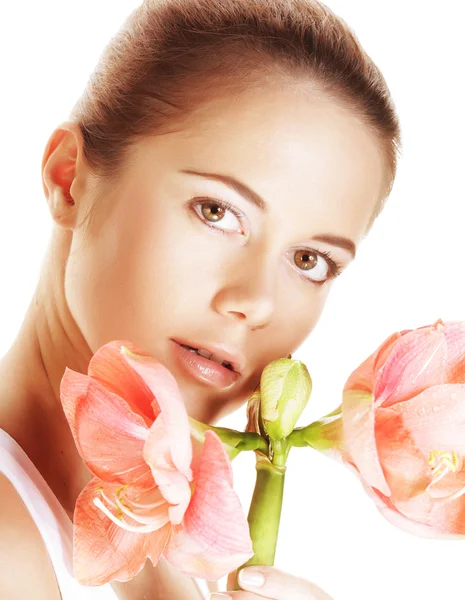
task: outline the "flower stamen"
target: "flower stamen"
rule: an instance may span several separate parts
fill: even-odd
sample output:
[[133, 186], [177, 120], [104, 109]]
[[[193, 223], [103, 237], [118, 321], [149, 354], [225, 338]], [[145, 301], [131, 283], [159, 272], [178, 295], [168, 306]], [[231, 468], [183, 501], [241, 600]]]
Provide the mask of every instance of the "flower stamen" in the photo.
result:
[[[432, 450], [428, 462], [432, 469], [432, 475], [436, 475], [429, 484], [426, 489], [427, 492], [431, 493], [431, 488], [448, 474], [456, 473], [462, 469], [462, 461], [455, 451], [449, 452], [441, 452], [436, 450]], [[443, 503], [448, 502], [459, 497], [465, 493], [465, 485], [462, 488], [455, 492], [446, 496], [440, 497], [431, 496], [433, 501], [439, 503]]]
[[[155, 531], [164, 526], [169, 520], [168, 511], [162, 509], [151, 515], [148, 513], [142, 515], [134, 512], [120, 500], [123, 500], [130, 503], [133, 502], [122, 494], [128, 485], [124, 485], [115, 492], [115, 503], [104, 494], [103, 487], [97, 488], [104, 500], [112, 507], [119, 510], [116, 516], [98, 497], [93, 498], [93, 503], [114, 523], [125, 530], [140, 533], [147, 533]], [[140, 508], [150, 508], [159, 507], [167, 502], [163, 499], [155, 503], [146, 505], [138, 504]], [[133, 525], [124, 520], [124, 515], [129, 517], [142, 525]]]
[[116, 498], [116, 502], [121, 511], [125, 514], [130, 517], [135, 521], [139, 523], [148, 525], [151, 524], [154, 526], [154, 530], [164, 525], [168, 521], [165, 518], [165, 514], [160, 514], [150, 516], [146, 516], [137, 514], [130, 510]]
[[101, 495], [109, 505], [116, 509], [117, 507], [117, 505], [110, 499], [109, 499], [103, 491], [103, 490], [104, 489], [100, 490]]
[[165, 503], [167, 501], [162, 497], [157, 501], [153, 503], [148, 503], [144, 504], [138, 503], [131, 499], [126, 496], [123, 496], [123, 489], [126, 489], [127, 485], [123, 487], [125, 488], [120, 488], [116, 493], [116, 497], [118, 498], [122, 497], [127, 504], [131, 504], [133, 507], [145, 509], [156, 508]]

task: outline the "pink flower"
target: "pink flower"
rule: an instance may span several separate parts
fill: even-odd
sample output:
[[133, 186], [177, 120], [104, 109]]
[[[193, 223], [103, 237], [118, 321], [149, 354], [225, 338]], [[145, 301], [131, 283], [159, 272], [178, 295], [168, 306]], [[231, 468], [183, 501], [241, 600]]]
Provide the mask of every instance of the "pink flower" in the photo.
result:
[[344, 387], [341, 417], [321, 427], [320, 448], [336, 455], [359, 476], [365, 489], [388, 520], [397, 526], [417, 535], [437, 537], [465, 536], [465, 322], [444, 323], [439, 319], [435, 324], [412, 330], [404, 330], [391, 336], [351, 374]]
[[215, 580], [236, 569], [253, 555], [248, 525], [238, 497], [234, 492], [231, 463], [221, 441], [213, 431], [206, 431], [204, 444], [200, 452], [193, 453], [188, 416], [175, 379], [160, 362], [127, 341], [112, 341], [99, 349], [90, 361], [87, 376], [66, 368], [61, 384], [61, 400], [80, 455], [94, 476], [78, 497], [74, 515], [74, 577], [85, 585], [101, 585], [111, 580], [127, 581], [139, 573], [148, 557], [155, 566], [161, 555], [179, 570], [191, 576]]

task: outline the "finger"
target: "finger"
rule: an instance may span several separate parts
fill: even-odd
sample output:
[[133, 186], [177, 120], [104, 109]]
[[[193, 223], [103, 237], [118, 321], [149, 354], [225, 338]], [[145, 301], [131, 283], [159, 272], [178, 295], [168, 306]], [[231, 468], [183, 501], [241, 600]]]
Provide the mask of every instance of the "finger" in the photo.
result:
[[313, 583], [303, 578], [292, 575], [273, 567], [262, 565], [256, 565], [239, 570], [238, 581], [242, 589], [249, 591], [271, 600], [333, 600], [326, 592]]

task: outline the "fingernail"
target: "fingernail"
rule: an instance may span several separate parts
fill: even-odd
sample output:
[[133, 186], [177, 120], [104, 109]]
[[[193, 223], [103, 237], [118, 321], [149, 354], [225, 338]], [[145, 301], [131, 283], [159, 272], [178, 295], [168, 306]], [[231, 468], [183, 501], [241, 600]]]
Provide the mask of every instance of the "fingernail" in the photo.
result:
[[242, 569], [238, 575], [239, 582], [241, 585], [253, 587], [259, 587], [263, 586], [265, 582], [265, 578], [263, 574], [259, 571], [248, 569]]
[[232, 598], [230, 595], [222, 593], [212, 593], [209, 598], [209, 600], [232, 600]]

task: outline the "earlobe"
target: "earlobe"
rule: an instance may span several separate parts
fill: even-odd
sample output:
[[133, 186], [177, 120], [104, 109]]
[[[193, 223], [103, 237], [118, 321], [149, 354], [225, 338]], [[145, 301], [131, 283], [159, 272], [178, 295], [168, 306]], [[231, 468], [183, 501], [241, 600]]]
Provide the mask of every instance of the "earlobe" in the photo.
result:
[[44, 192], [47, 200], [52, 218], [56, 224], [67, 229], [73, 229], [76, 225], [79, 201], [79, 186], [77, 185], [82, 146], [82, 136], [77, 124], [67, 121], [55, 129], [51, 135], [45, 148], [42, 163], [42, 179]]

